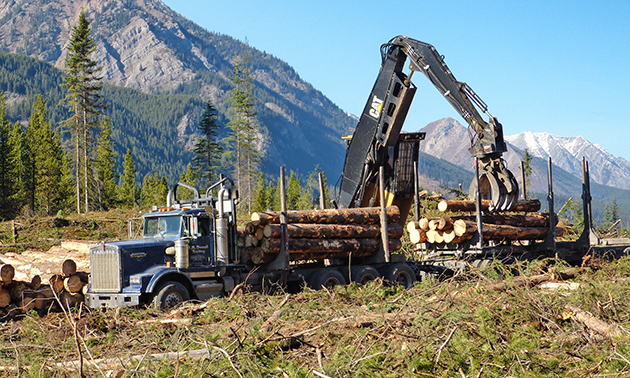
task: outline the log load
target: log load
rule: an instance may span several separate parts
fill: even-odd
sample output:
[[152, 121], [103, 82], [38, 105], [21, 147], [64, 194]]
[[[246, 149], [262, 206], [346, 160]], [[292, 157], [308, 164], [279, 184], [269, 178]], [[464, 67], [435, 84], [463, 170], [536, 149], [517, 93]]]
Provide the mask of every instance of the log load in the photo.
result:
[[[410, 240], [414, 244], [424, 243], [435, 244], [457, 244], [471, 239], [477, 231], [476, 217], [469, 212], [475, 211], [474, 201], [449, 201], [443, 200], [438, 205], [438, 210], [450, 213], [437, 217], [423, 217], [417, 222], [410, 222], [406, 225]], [[495, 241], [540, 240], [545, 239], [549, 233], [550, 217], [548, 213], [541, 213], [537, 212], [540, 208], [540, 200], [520, 200], [512, 211], [504, 213], [487, 213], [482, 215], [483, 239]], [[483, 201], [482, 205], [487, 208], [489, 201]], [[557, 216], [553, 216], [554, 225], [558, 222]]]
[[89, 280], [89, 273], [76, 271], [76, 263], [69, 259], [64, 261], [60, 268], [61, 273], [52, 275], [47, 284], [43, 284], [40, 275], [33, 276], [30, 281], [21, 281], [13, 279], [15, 271], [12, 265], [6, 264], [0, 268], [0, 274], [2, 281], [0, 288], [0, 322], [12, 319], [21, 314], [32, 310], [41, 311], [42, 314], [48, 312], [51, 308], [59, 305], [58, 299], [67, 305], [73, 306], [83, 302], [84, 296], [80, 293]]
[[[375, 253], [381, 246], [380, 207], [367, 208], [308, 210], [292, 210], [287, 212], [287, 232], [289, 239], [289, 257], [290, 261], [309, 260], [334, 259], [353, 257], [367, 257]], [[280, 251], [282, 227], [279, 223], [280, 212], [256, 212], [251, 215], [251, 221], [238, 232], [241, 263], [257, 265], [273, 261]], [[396, 251], [402, 247], [403, 227], [398, 224], [400, 213], [398, 207], [393, 206], [386, 209], [387, 227], [390, 251]]]

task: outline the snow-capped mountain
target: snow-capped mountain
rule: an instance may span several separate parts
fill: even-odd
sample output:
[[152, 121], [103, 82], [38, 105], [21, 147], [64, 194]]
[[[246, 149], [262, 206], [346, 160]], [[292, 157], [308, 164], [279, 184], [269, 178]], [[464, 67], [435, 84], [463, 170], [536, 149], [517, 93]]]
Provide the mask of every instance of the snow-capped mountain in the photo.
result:
[[506, 141], [515, 147], [523, 150], [527, 149], [530, 155], [546, 159], [550, 156], [554, 164], [579, 177], [582, 169], [581, 158], [585, 157], [589, 163], [591, 180], [601, 184], [623, 189], [630, 189], [630, 162], [622, 158], [613, 156], [599, 145], [592, 143], [580, 136], [574, 137], [563, 137], [552, 135], [548, 133], [538, 133], [527, 132], [504, 137]]
[[[560, 137], [551, 135], [547, 133], [533, 133], [529, 132], [505, 137], [508, 147], [508, 152], [503, 155], [508, 167], [521, 182], [520, 164], [526, 148], [534, 159], [532, 163], [531, 190], [545, 193], [547, 184], [547, 176], [546, 159], [551, 156], [553, 164], [573, 176], [569, 181], [565, 180], [565, 175], [554, 175], [554, 186], [559, 193], [571, 191], [569, 187], [573, 187], [581, 181], [582, 167], [582, 156], [588, 161], [591, 181], [604, 185], [624, 189], [630, 189], [630, 162], [622, 158], [615, 157], [600, 146], [592, 143], [581, 137]], [[468, 129], [457, 121], [451, 118], [445, 118], [431, 123], [421, 130], [427, 133], [426, 138], [420, 145], [421, 151], [447, 161], [468, 170], [473, 170], [473, 159], [468, 151], [470, 140]]]

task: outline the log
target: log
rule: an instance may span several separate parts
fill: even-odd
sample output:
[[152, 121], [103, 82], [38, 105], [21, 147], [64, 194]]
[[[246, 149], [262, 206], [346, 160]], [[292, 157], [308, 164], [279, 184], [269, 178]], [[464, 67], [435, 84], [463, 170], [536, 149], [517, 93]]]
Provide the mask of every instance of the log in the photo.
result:
[[414, 244], [422, 243], [427, 241], [427, 239], [426, 232], [425, 232], [421, 230], [415, 229], [408, 233], [410, 234], [409, 235], [410, 241]]
[[434, 231], [438, 229], [438, 225], [439, 219], [431, 219], [430, 221], [429, 219], [428, 226], [430, 231]]
[[54, 293], [59, 294], [64, 288], [64, 281], [62, 277], [59, 275], [55, 274], [50, 277], [49, 282], [51, 287], [54, 292]]
[[59, 299], [62, 305], [66, 308], [70, 308], [75, 306], [83, 302], [83, 295], [80, 293], [71, 293], [66, 291], [62, 291], [59, 295]]
[[78, 271], [74, 274], [79, 277], [82, 283], [83, 282], [85, 284], [89, 283], [89, 280], [90, 274], [86, 272]]
[[[549, 227], [549, 213], [529, 213], [513, 213], [509, 214], [505, 213], [482, 215], [482, 223], [516, 226], [521, 227]], [[475, 216], [454, 216], [451, 218], [456, 220], [461, 219], [465, 220], [476, 221]], [[557, 225], [558, 220], [557, 216], [553, 216]]]
[[[367, 208], [335, 209], [311, 210], [291, 210], [287, 211], [287, 223], [293, 223], [333, 224], [380, 224], [380, 208], [376, 207], [369, 207]], [[254, 212], [251, 216], [251, 222], [256, 225], [279, 224], [280, 212]], [[397, 223], [400, 218], [400, 212], [397, 206], [391, 206], [386, 209], [388, 223]]]
[[424, 231], [428, 231], [429, 229], [429, 219], [425, 217], [424, 217], [419, 220], [418, 225], [419, 226], [418, 228]]
[[450, 229], [452, 230], [443, 231], [442, 235], [443, 239], [443, 242], [447, 244], [453, 243], [456, 237], [454, 230]]
[[[292, 260], [296, 256], [307, 257], [299, 259], [317, 259], [326, 254], [337, 256], [334, 258], [347, 257], [351, 251], [353, 256], [362, 257], [371, 255], [378, 249], [381, 243], [379, 239], [370, 238], [360, 239], [319, 239], [293, 238], [289, 240], [290, 257]], [[280, 250], [281, 240], [277, 238], [271, 238], [269, 239], [263, 239], [261, 249], [264, 254], [273, 255], [277, 255]], [[402, 246], [400, 239], [390, 239], [389, 244], [390, 250], [394, 251], [400, 249]]]
[[477, 229], [476, 223], [462, 219], [459, 219], [454, 222], [453, 227], [454, 232], [457, 237], [460, 237], [464, 235], [472, 235]]
[[11, 296], [8, 290], [4, 289], [5, 288], [0, 288], [0, 308], [4, 308], [8, 306], [11, 302]]
[[437, 225], [437, 229], [440, 230], [444, 230], [451, 229], [453, 225], [453, 222], [450, 216], [449, 216], [445, 214], [440, 217]]
[[[483, 230], [483, 236], [484, 240], [540, 240], [546, 238], [549, 232], [549, 228], [533, 227], [520, 227], [503, 225], [489, 224], [482, 224]], [[466, 229], [469, 230], [473, 229], [477, 231], [477, 226], [476, 222], [468, 221], [464, 221], [466, 224]]]
[[[356, 238], [379, 238], [381, 229], [379, 225], [351, 224], [290, 224], [286, 226], [290, 238], [333, 238], [337, 239]], [[281, 233], [281, 225], [271, 224], [264, 227], [264, 233], [267, 238], [279, 238]], [[398, 223], [388, 225], [388, 236], [392, 238], [401, 238], [403, 234], [403, 229]]]
[[21, 281], [16, 281], [14, 280], [8, 287], [11, 298], [15, 303], [20, 303], [20, 302], [23, 298], [23, 293], [28, 290], [30, 289], [30, 287], [28, 283]]
[[62, 273], [63, 277], [67, 277], [71, 276], [76, 273], [76, 263], [72, 259], [68, 259], [63, 262], [62, 267]]
[[247, 223], [245, 227], [246, 234], [250, 235], [254, 235], [256, 231], [257, 227], [257, 225], [253, 223], [249, 222], [251, 223]]
[[441, 232], [436, 230], [430, 230], [426, 232], [427, 242], [433, 244], [440, 244], [444, 242]]
[[547, 281], [555, 279], [560, 279], [565, 280], [573, 278], [578, 274], [582, 273], [586, 270], [583, 268], [569, 268], [562, 272], [551, 272], [543, 274], [518, 278], [516, 278], [514, 282], [503, 282], [489, 285], [483, 288], [484, 290], [493, 291], [504, 291], [510, 288], [528, 286], [534, 286]]
[[[476, 211], [475, 201], [465, 200], [443, 200], [438, 203], [438, 210], [442, 212], [472, 212]], [[538, 199], [529, 199], [527, 200], [519, 200], [510, 211], [523, 212], [538, 212], [542, 206]], [[489, 200], [482, 200], [482, 211], [487, 211], [491, 201]]]
[[35, 298], [35, 308], [36, 310], [40, 310], [49, 305], [51, 301], [51, 299], [47, 298], [45, 294], [39, 293]]
[[40, 288], [41, 286], [41, 277], [38, 275], [34, 275], [36, 276], [33, 276], [29, 285], [31, 289], [36, 290]]
[[251, 257], [251, 262], [256, 265], [258, 265], [265, 262], [271, 262], [274, 258], [275, 260], [275, 256], [265, 259], [265, 254], [262, 250], [261, 248], [257, 248], [253, 250], [252, 250], [250, 255]]
[[10, 285], [14, 277], [15, 271], [15, 270], [13, 266], [9, 264], [4, 264], [0, 269], [0, 277], [2, 280], [3, 285]]
[[255, 231], [254, 236], [259, 240], [263, 239], [264, 236], [263, 232], [263, 228], [257, 228]]
[[410, 233], [414, 230], [418, 230], [421, 229], [419, 225], [419, 222], [412, 221], [408, 223], [407, 224], [406, 228], [408, 233]]
[[29, 295], [25, 295], [19, 303], [19, 306], [22, 312], [23, 313], [27, 313], [27, 312], [36, 308], [36, 298], [33, 296]]
[[588, 328], [610, 339], [618, 337], [627, 337], [628, 333], [627, 331], [615, 324], [610, 324], [577, 307], [570, 304], [565, 305], [565, 310], [568, 314], [563, 313], [563, 317], [570, 317], [581, 323]]
[[83, 283], [78, 275], [72, 275], [70, 276], [65, 278], [63, 282], [65, 290], [71, 293], [79, 293], [84, 285], [84, 283]]

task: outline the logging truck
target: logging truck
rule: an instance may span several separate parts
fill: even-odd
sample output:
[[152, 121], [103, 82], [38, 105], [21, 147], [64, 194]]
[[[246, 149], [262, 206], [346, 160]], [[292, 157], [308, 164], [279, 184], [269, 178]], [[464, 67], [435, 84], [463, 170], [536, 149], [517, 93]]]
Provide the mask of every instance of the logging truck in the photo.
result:
[[[238, 199], [231, 180], [224, 177], [201, 195], [195, 188], [179, 183], [168, 194], [165, 208], [154, 207], [152, 211], [143, 215], [143, 236], [139, 239], [101, 243], [90, 248], [90, 286], [85, 300], [91, 308], [132, 306], [151, 303], [160, 309], [172, 307], [189, 299], [205, 299], [230, 293], [238, 284], [245, 283], [252, 289], [266, 291], [281, 287], [289, 290], [307, 285], [315, 289], [354, 282], [364, 283], [379, 277], [409, 287], [416, 281], [416, 274], [403, 256], [394, 253], [401, 245], [400, 213], [397, 207], [377, 208], [338, 209], [254, 213], [247, 227], [237, 228], [235, 209]], [[383, 219], [389, 237], [387, 255], [381, 246], [379, 236]], [[194, 199], [178, 200], [177, 188], [182, 186], [194, 191]], [[281, 220], [283, 214], [287, 219]]]

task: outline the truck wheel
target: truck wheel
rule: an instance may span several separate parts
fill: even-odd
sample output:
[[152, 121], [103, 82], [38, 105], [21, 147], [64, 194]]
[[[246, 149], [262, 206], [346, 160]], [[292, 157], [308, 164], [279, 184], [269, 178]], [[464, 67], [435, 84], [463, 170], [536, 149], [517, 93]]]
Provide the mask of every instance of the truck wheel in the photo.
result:
[[351, 268], [351, 277], [352, 281], [359, 284], [364, 285], [380, 277], [380, 275], [374, 267], [370, 266], [356, 266]]
[[384, 279], [389, 281], [394, 284], [403, 286], [406, 289], [412, 288], [416, 280], [415, 274], [409, 265], [405, 263], [400, 263], [387, 266], [382, 271]]
[[307, 283], [309, 287], [315, 290], [319, 290], [323, 287], [328, 289], [338, 285], [345, 285], [346, 281], [343, 276], [340, 272], [331, 268], [326, 269], [318, 269], [312, 272], [307, 279]]
[[190, 295], [185, 286], [178, 282], [173, 281], [169, 281], [160, 286], [157, 290], [152, 301], [154, 307], [159, 310], [166, 310], [177, 306], [190, 299]]

